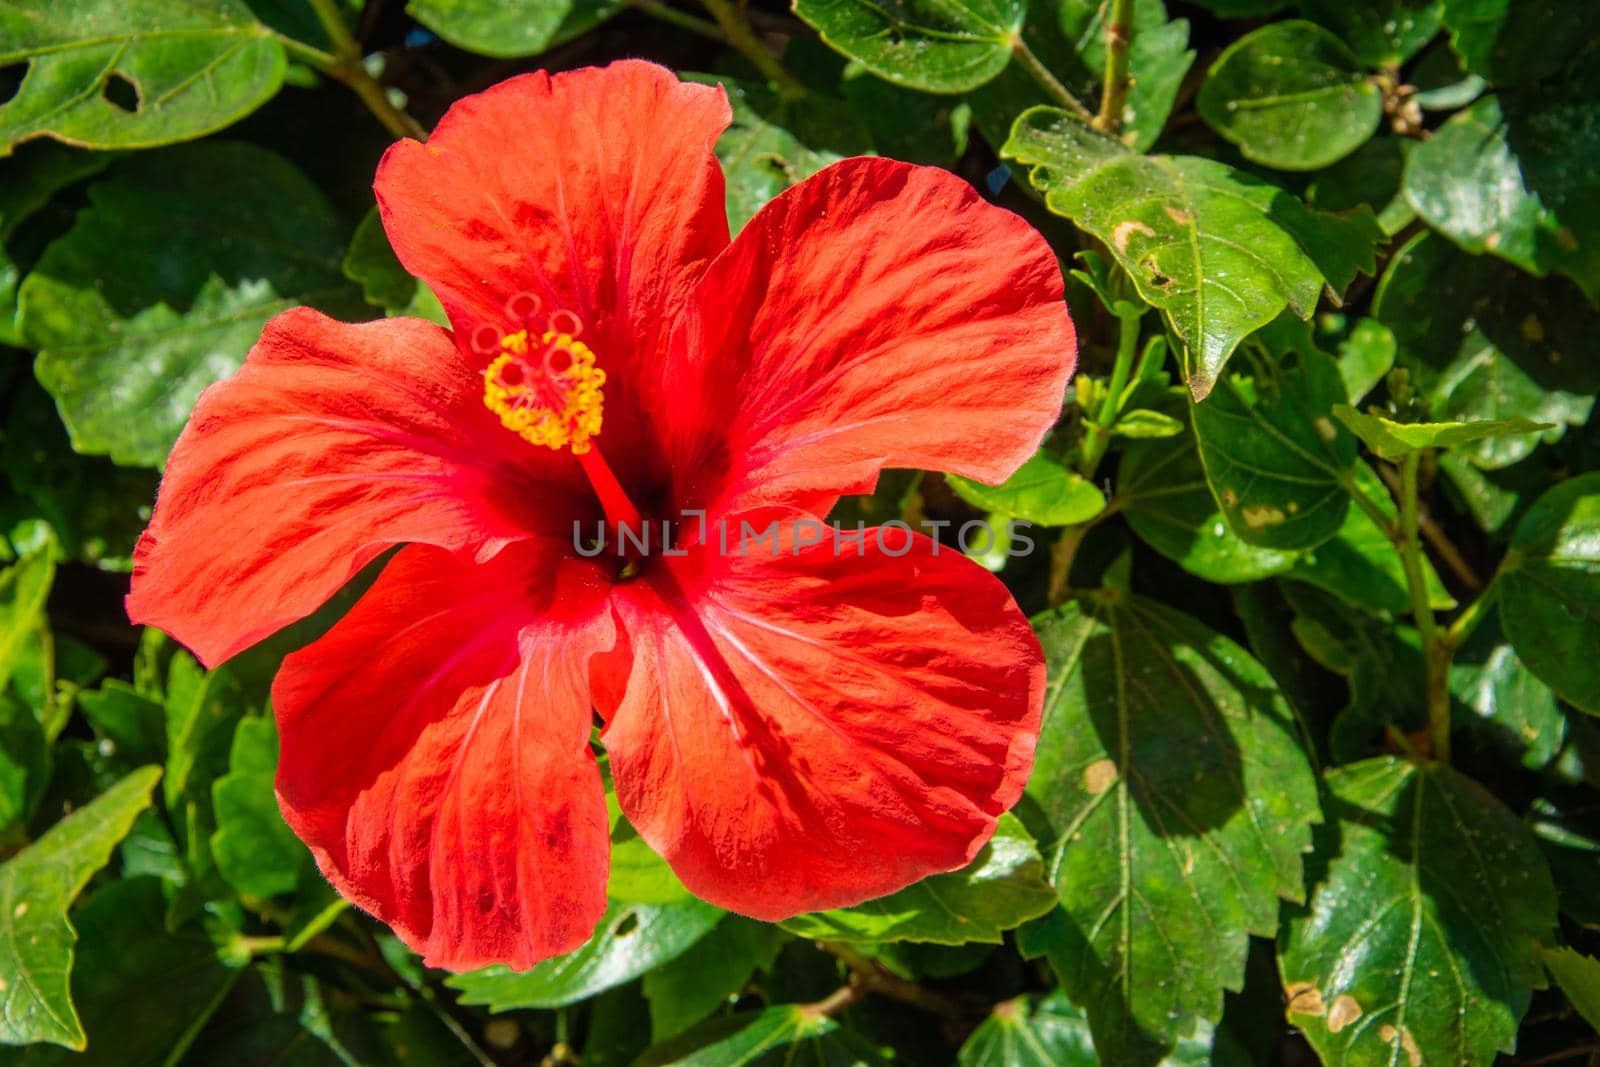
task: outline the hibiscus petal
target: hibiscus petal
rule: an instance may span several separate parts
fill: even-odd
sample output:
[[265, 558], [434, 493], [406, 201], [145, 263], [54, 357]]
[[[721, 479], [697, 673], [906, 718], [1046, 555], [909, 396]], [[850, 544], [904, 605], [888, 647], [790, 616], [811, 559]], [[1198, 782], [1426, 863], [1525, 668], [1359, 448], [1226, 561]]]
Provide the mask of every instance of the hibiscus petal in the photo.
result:
[[283, 750], [276, 785], [284, 816], [339, 892], [389, 925], [431, 965], [459, 970], [498, 962], [522, 969], [585, 942], [603, 913], [608, 863], [608, 820], [601, 779], [589, 745], [591, 718], [587, 661], [616, 640], [603, 589], [586, 567], [562, 556], [559, 540], [516, 543], [486, 565], [422, 545], [401, 550], [357, 606], [325, 638], [287, 658], [272, 690]]
[[[1042, 237], [1018, 216], [985, 202], [970, 185], [945, 171], [872, 157], [835, 163], [772, 201], [746, 226], [700, 280], [673, 336], [672, 365], [684, 380], [682, 401], [662, 437], [677, 450], [678, 470], [724, 464], [723, 507], [740, 510], [763, 503], [799, 503], [821, 514], [838, 494], [870, 491], [882, 466], [950, 471], [992, 483], [1002, 481], [1033, 453], [1060, 413], [1065, 386], [1077, 359], [1058, 261]], [[679, 485], [680, 501], [697, 490]]]
[[551, 75], [542, 72], [515, 77], [454, 104], [425, 144], [407, 140], [393, 145], [380, 165], [375, 185], [385, 229], [406, 268], [433, 285], [459, 335], [472, 339], [485, 327], [495, 334], [518, 328], [505, 311], [512, 297], [527, 293], [541, 300], [545, 314], [558, 308], [575, 312], [584, 322], [584, 339], [598, 354], [615, 388], [632, 379], [626, 368], [635, 355], [653, 357], [676, 309], [706, 265], [728, 242], [722, 175], [711, 148], [732, 117], [722, 89], [681, 82], [664, 67], [639, 60]]
[[1019, 798], [1032, 763], [1043, 699], [1044, 664], [1034, 633], [1000, 582], [956, 551], [904, 530], [890, 529], [881, 548], [870, 530], [859, 556], [852, 540], [827, 539], [808, 548], [751, 546], [748, 555], [698, 561], [706, 571], [694, 577], [691, 556], [674, 582], [657, 577], [620, 587], [615, 599], [632, 649], [631, 675], [620, 653], [596, 663], [596, 700], [608, 720], [603, 736], [622, 808], [644, 838], [667, 858], [688, 888], [712, 903], [765, 920], [850, 904], [898, 890], [929, 874], [963, 867], [991, 836], [997, 817]]
[[135, 550], [132, 589], [126, 604], [131, 619], [170, 632], [211, 666], [317, 608], [365, 563], [396, 543], [415, 541], [488, 555], [532, 530], [548, 529], [576, 486], [575, 464], [547, 450], [520, 448], [482, 404], [482, 379], [466, 366], [447, 331], [417, 319], [392, 319], [361, 325], [342, 324], [310, 309], [295, 309], [272, 319], [239, 373], [204, 392], [169, 461], [152, 521]]

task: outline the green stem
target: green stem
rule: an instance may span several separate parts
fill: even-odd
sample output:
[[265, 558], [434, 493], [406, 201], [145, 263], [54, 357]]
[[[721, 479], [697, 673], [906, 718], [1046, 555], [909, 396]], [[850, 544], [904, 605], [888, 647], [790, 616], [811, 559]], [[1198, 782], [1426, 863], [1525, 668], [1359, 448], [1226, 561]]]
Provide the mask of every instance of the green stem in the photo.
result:
[[1015, 59], [1046, 91], [1056, 102], [1085, 121], [1092, 121], [1093, 115], [1049, 70], [1038, 58], [1019, 35], [1012, 40], [1012, 51]]
[[1112, 428], [1120, 415], [1122, 397], [1131, 373], [1136, 352], [1142, 313], [1119, 317], [1118, 347], [1112, 372], [1105, 395], [1098, 410], [1088, 421], [1084, 448], [1080, 456], [1079, 472], [1085, 479], [1092, 479], [1109, 445]]
[[1409, 590], [1413, 613], [1425, 659], [1428, 726], [1433, 757], [1443, 763], [1450, 763], [1450, 704], [1448, 676], [1453, 650], [1436, 626], [1424, 578], [1422, 549], [1418, 532], [1418, 474], [1421, 452], [1411, 452], [1403, 458], [1401, 472], [1400, 521], [1400, 552]]
[[[384, 88], [366, 70], [362, 60], [361, 47], [351, 34], [333, 0], [308, 0], [334, 47], [332, 55], [298, 43], [285, 46], [326, 75], [344, 84], [352, 90], [391, 134], [398, 138], [411, 137], [421, 140], [426, 138], [426, 130], [410, 116], [391, 103]], [[279, 35], [280, 41], [287, 42], [289, 38]]]
[[1472, 601], [1449, 626], [1444, 636], [1444, 640], [1452, 652], [1460, 648], [1469, 638], [1484, 618], [1498, 596], [1498, 586], [1492, 583], [1487, 590]]
[[797, 98], [806, 92], [804, 84], [783, 66], [759, 38], [742, 13], [728, 0], [701, 0], [719, 27], [728, 44], [743, 55], [786, 97]]
[[1131, 82], [1129, 62], [1130, 48], [1134, 33], [1133, 14], [1133, 0], [1111, 0], [1105, 28], [1106, 62], [1099, 113], [1094, 119], [1094, 127], [1113, 134], [1120, 132], [1122, 116]]
[[727, 38], [720, 28], [714, 23], [686, 13], [657, 0], [629, 0], [632, 7], [646, 15], [721, 43], [727, 43]]

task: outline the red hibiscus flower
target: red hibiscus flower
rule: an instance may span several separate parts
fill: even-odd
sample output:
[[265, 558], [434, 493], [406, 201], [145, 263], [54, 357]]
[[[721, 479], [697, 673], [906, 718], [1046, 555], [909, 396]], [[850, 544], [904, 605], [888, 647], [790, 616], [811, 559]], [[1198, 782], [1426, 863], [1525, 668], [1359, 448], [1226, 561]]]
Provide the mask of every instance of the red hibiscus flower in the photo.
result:
[[[605, 908], [609, 819], [589, 735], [596, 710], [619, 801], [634, 826], [700, 898], [762, 920], [859, 902], [969, 862], [1025, 785], [1041, 715], [1044, 666], [1030, 627], [1000, 583], [953, 548], [919, 534], [791, 536], [741, 553], [714, 532], [824, 517], [840, 496], [871, 491], [882, 467], [925, 468], [999, 482], [1034, 451], [1056, 417], [1076, 352], [1057, 262], [1039, 234], [946, 172], [875, 158], [846, 159], [777, 197], [730, 242], [713, 143], [731, 118], [724, 94], [638, 61], [600, 69], [519, 77], [456, 104], [428, 143], [396, 143], [375, 180], [384, 225], [401, 261], [440, 295], [454, 330], [404, 318], [351, 326], [302, 308], [274, 318], [238, 374], [205, 392], [172, 454], [153, 519], [136, 551], [130, 617], [168, 631], [213, 665], [317, 608], [365, 563], [403, 544], [359, 603], [324, 637], [286, 660], [272, 690], [283, 750], [276, 788], [285, 817], [335, 886], [439, 967], [527, 966], [583, 943]], [[675, 523], [665, 546], [591, 555], [573, 530], [664, 518]]]

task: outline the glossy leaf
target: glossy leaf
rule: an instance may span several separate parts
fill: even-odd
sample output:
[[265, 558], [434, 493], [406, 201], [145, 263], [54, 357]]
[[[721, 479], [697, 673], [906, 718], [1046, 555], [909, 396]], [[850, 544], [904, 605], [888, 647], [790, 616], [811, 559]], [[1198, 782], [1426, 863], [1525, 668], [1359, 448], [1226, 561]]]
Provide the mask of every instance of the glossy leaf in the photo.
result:
[[506, 58], [537, 55], [585, 33], [628, 6], [624, 0], [408, 0], [407, 12], [448, 42], [466, 50], [490, 56]]
[[19, 346], [23, 343], [15, 324], [17, 293], [23, 271], [4, 246], [21, 224], [45, 207], [56, 193], [82, 179], [103, 170], [112, 160], [109, 154], [78, 151], [57, 143], [41, 142], [18, 150], [11, 158], [0, 161], [0, 344]]
[[346, 233], [323, 196], [292, 164], [263, 149], [242, 143], [208, 142], [124, 159], [90, 189], [91, 207], [80, 213], [72, 230], [52, 244], [21, 287], [21, 330], [40, 351], [36, 373], [58, 401], [77, 449], [131, 464], [160, 466], [202, 388], [237, 368], [270, 316], [302, 302], [333, 311], [354, 311], [361, 303], [340, 271]]
[[1542, 441], [1558, 440], [1567, 425], [1583, 424], [1594, 405], [1594, 392], [1600, 388], [1600, 364], [1573, 355], [1587, 350], [1600, 327], [1600, 314], [1588, 308], [1577, 290], [1556, 280], [1540, 284], [1519, 271], [1488, 258], [1468, 256], [1438, 236], [1422, 234], [1402, 248], [1391, 261], [1374, 301], [1374, 315], [1392, 330], [1398, 346], [1397, 363], [1408, 370], [1426, 401], [1426, 414], [1431, 421], [1450, 422], [1523, 418], [1556, 425], [1544, 433], [1485, 438], [1462, 449], [1460, 453], [1479, 467], [1498, 469], [1526, 458]]
[[1600, 10], [1586, 0], [1441, 0], [1443, 21], [1451, 34], [1451, 42], [1470, 70], [1500, 85], [1530, 82], [1554, 73], [1591, 38], [1600, 22]]
[[1118, 472], [1117, 497], [1126, 520], [1142, 540], [1202, 580], [1224, 584], [1254, 581], [1282, 573], [1294, 565], [1296, 553], [1246, 544], [1231, 530], [1207, 484], [1203, 463], [1192, 443], [1142, 441], [1131, 443], [1125, 451]]
[[77, 935], [65, 913], [91, 876], [105, 863], [138, 814], [147, 806], [161, 769], [148, 766], [127, 776], [92, 802], [60, 821], [30, 846], [0, 866], [0, 997], [0, 1043], [13, 1044], [46, 1041], [76, 1049], [83, 1049], [85, 1037], [68, 990]]
[[894, 84], [927, 91], [952, 93], [975, 89], [1000, 73], [1012, 58], [1012, 40], [1022, 27], [1027, 5], [1019, 0], [794, 0], [795, 13], [818, 31], [828, 44]]
[[1104, 510], [1106, 502], [1102, 491], [1092, 482], [1066, 467], [1060, 458], [1042, 450], [1032, 457], [1008, 479], [998, 486], [990, 486], [955, 475], [946, 475], [946, 481], [959, 497], [978, 508], [1046, 526], [1063, 526], [1085, 522]]
[[43, 136], [94, 149], [140, 148], [193, 138], [221, 129], [257, 108], [276, 92], [284, 76], [286, 57], [281, 44], [241, 0], [146, 0], [136, 6], [119, 0], [80, 0], [69, 5], [47, 0], [9, 0], [0, 6], [0, 67], [27, 63], [27, 72], [16, 95], [0, 106], [0, 156], [22, 140]]
[[1207, 480], [1230, 528], [1245, 543], [1279, 550], [1312, 548], [1334, 536], [1343, 525], [1350, 502], [1345, 483], [1352, 476], [1357, 450], [1355, 438], [1333, 421], [1330, 410], [1345, 400], [1344, 385], [1335, 360], [1316, 349], [1302, 346], [1304, 350], [1254, 361], [1253, 373], [1229, 372], [1206, 402], [1194, 405], [1193, 422]]
[[1053, 681], [1029, 792], [1055, 836], [1044, 851], [1063, 908], [1023, 929], [1019, 943], [1027, 954], [1047, 954], [1067, 996], [1085, 1007], [1102, 1061], [1123, 1064], [1154, 1063], [1200, 1022], [1221, 1016], [1223, 990], [1240, 988], [1250, 932], [1269, 937], [1276, 929], [1279, 900], [1302, 898], [1301, 860], [1318, 814], [1315, 780], [1290, 711], [1267, 672], [1242, 649], [1181, 614], [1149, 601], [1106, 591], [1035, 620]]
[[612, 905], [603, 917], [592, 940], [571, 953], [546, 961], [523, 973], [498, 965], [454, 976], [448, 983], [460, 991], [463, 1003], [487, 1006], [495, 1013], [513, 1008], [548, 1008], [568, 1005], [632, 980], [681, 955], [714, 928], [725, 913], [703, 902], [695, 900], [673, 905]]
[[1439, 764], [1416, 765], [1385, 756], [1334, 770], [1325, 775], [1332, 796], [1327, 841], [1318, 848], [1328, 865], [1305, 909], [1290, 916], [1279, 942], [1279, 961], [1290, 1018], [1326, 1062], [1353, 1066], [1448, 1061], [1465, 1065], [1493, 1063], [1497, 1051], [1511, 1051], [1516, 1028], [1542, 972], [1538, 944], [1554, 931], [1555, 897], [1547, 868], [1530, 834], [1497, 800], [1474, 782]]
[[1348, 336], [1339, 346], [1339, 367], [1351, 404], [1358, 403], [1384, 379], [1394, 364], [1396, 345], [1393, 333], [1375, 319], [1365, 318], [1357, 323]]
[[872, 144], [865, 130], [827, 98], [812, 96], [793, 101], [758, 83], [729, 78], [695, 78], [723, 86], [734, 114], [729, 127], [718, 139], [715, 150], [724, 173], [730, 230], [737, 232], [768, 200], [827, 166], [849, 155], [870, 154]]
[[643, 992], [649, 1003], [652, 1039], [658, 1043], [686, 1030], [738, 995], [756, 971], [771, 967], [787, 937], [779, 928], [732, 914], [723, 918], [712, 931], [682, 955], [648, 972], [643, 979]]
[[233, 735], [229, 772], [212, 783], [213, 805], [217, 826], [209, 844], [219, 874], [240, 893], [261, 899], [294, 892], [303, 874], [310, 873], [310, 854], [284, 822], [277, 803], [273, 783], [278, 757], [278, 738], [272, 717], [261, 714], [241, 720]]
[[1402, 423], [1380, 416], [1360, 412], [1345, 403], [1333, 406], [1334, 416], [1381, 458], [1396, 460], [1412, 453], [1433, 449], [1450, 448], [1493, 438], [1541, 432], [1552, 428], [1552, 424], [1536, 422], [1525, 418], [1438, 423]]
[[1285, 170], [1312, 170], [1325, 167], [1348, 155], [1374, 134], [1382, 117], [1382, 97], [1355, 55], [1334, 35], [1314, 23], [1294, 20], [1270, 23], [1233, 43], [1213, 64], [1196, 100], [1204, 120], [1254, 161]]
[[1142, 156], [1091, 130], [1073, 116], [1051, 108], [1033, 108], [1018, 119], [1001, 153], [1031, 168], [1030, 182], [1044, 194], [1049, 208], [1105, 242], [1144, 300], [1161, 309], [1185, 346], [1184, 369], [1195, 398], [1204, 399], [1239, 342], [1288, 308], [1304, 319], [1312, 314], [1326, 279], [1341, 289], [1359, 269], [1371, 270], [1372, 245], [1349, 229], [1349, 221], [1312, 212], [1289, 194], [1211, 160], [1185, 156]]
[[1600, 646], [1600, 474], [1589, 473], [1565, 481], [1541, 496], [1518, 524], [1499, 580], [1501, 621], [1505, 634], [1529, 669], [1572, 705], [1600, 715], [1600, 660], [1594, 653]]
[[1593, 93], [1600, 84], [1599, 75], [1588, 80], [1592, 85], [1565, 87], [1541, 93], [1485, 97], [1455, 116], [1411, 154], [1405, 173], [1405, 194], [1423, 219], [1470, 253], [1490, 253], [1538, 276], [1554, 270], [1573, 278], [1592, 301], [1600, 298], [1600, 125], [1594, 121]]
[[1410, 59], [1438, 33], [1441, 25], [1441, 0], [1368, 0], [1362, 3], [1349, 3], [1344, 0], [1297, 0], [1299, 9], [1310, 19], [1320, 24], [1337, 36], [1369, 68], [1401, 64]]
[[1449, 688], [1458, 705], [1458, 719], [1496, 750], [1517, 757], [1524, 766], [1536, 771], [1547, 767], [1558, 754], [1567, 735], [1565, 715], [1550, 687], [1533, 675], [1500, 632], [1500, 627], [1491, 619], [1481, 623], [1451, 662]]
[[965, 870], [931, 877], [896, 893], [849, 908], [798, 916], [783, 923], [784, 930], [809, 939], [846, 942], [911, 941], [953, 945], [1002, 942], [1002, 933], [1049, 911], [1056, 901], [1035, 842], [1013, 815], [1003, 815], [992, 839]]

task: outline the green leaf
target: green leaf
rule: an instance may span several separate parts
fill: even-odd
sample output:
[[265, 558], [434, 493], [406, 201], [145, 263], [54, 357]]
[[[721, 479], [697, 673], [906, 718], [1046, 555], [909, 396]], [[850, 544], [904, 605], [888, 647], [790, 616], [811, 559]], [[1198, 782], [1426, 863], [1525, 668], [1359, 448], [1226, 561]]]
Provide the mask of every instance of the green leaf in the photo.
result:
[[652, 1041], [659, 1042], [676, 1035], [730, 1001], [745, 987], [754, 972], [770, 968], [787, 937], [778, 927], [729, 914], [707, 935], [680, 956], [648, 972], [643, 979], [643, 992], [649, 1003]]
[[274, 782], [278, 756], [278, 736], [271, 715], [244, 718], [235, 730], [231, 747], [230, 772], [213, 782], [213, 804], [217, 825], [209, 846], [220, 875], [241, 894], [265, 899], [294, 891], [308, 868], [309, 853], [283, 820], [275, 795]]
[[1350, 3], [1345, 0], [1298, 0], [1299, 9], [1310, 19], [1327, 28], [1340, 40], [1368, 67], [1399, 66], [1411, 58], [1436, 36], [1441, 26], [1440, 0], [1366, 0], [1360, 3]]
[[1185, 423], [1171, 416], [1149, 409], [1139, 409], [1125, 412], [1112, 427], [1110, 432], [1115, 435], [1136, 439], [1157, 438], [1166, 438], [1182, 434], [1186, 429]]
[[49, 0], [8, 0], [0, 5], [0, 67], [27, 63], [27, 72], [15, 97], [0, 106], [0, 155], [6, 155], [17, 142], [41, 136], [95, 149], [141, 148], [194, 138], [221, 129], [256, 109], [276, 92], [283, 78], [287, 58], [277, 39], [240, 0], [145, 0], [136, 6], [119, 0], [80, 0], [68, 6]]
[[1458, 718], [1493, 747], [1518, 758], [1525, 767], [1540, 771], [1555, 759], [1566, 736], [1566, 718], [1551, 689], [1528, 670], [1491, 617], [1478, 625], [1470, 640], [1457, 651], [1450, 667], [1449, 688], [1458, 705]]
[[71, 231], [51, 244], [21, 288], [21, 329], [40, 351], [36, 367], [40, 380], [57, 399], [76, 449], [135, 465], [161, 466], [202, 388], [237, 369], [269, 317], [298, 303], [335, 311], [356, 311], [362, 304], [340, 271], [346, 233], [322, 193], [291, 164], [265, 149], [242, 143], [212, 141], [124, 159], [89, 190], [91, 206], [80, 212]]
[[1205, 121], [1252, 160], [1282, 170], [1315, 170], [1330, 165], [1359, 148], [1377, 129], [1383, 114], [1382, 95], [1361, 64], [1340, 39], [1314, 23], [1294, 20], [1272, 23], [1242, 37], [1227, 48], [1210, 69], [1196, 99], [1197, 109]]
[[1393, 333], [1381, 323], [1372, 318], [1362, 318], [1351, 330], [1348, 336], [1339, 346], [1339, 367], [1351, 404], [1357, 403], [1382, 381], [1393, 367], [1397, 347]]
[[1326, 279], [1338, 290], [1360, 269], [1371, 271], [1372, 247], [1365, 224], [1311, 211], [1288, 193], [1211, 160], [1185, 156], [1138, 156], [1061, 110], [1033, 107], [1018, 118], [1001, 154], [1031, 167], [1030, 182], [1045, 195], [1048, 207], [1106, 243], [1145, 301], [1161, 309], [1184, 345], [1185, 372], [1196, 399], [1205, 398], [1235, 347], [1249, 334], [1273, 321], [1286, 307], [1305, 319], [1313, 312]]
[[1056, 900], [1035, 842], [1013, 815], [1003, 815], [992, 838], [966, 869], [928, 878], [894, 894], [851, 907], [798, 916], [782, 923], [785, 930], [804, 938], [846, 942], [909, 941], [954, 945], [976, 942], [1001, 944], [1003, 932], [1050, 911]]
[[1600, 386], [1600, 364], [1576, 354], [1587, 352], [1600, 329], [1600, 314], [1588, 308], [1572, 286], [1555, 280], [1538, 282], [1519, 271], [1488, 258], [1470, 256], [1436, 235], [1421, 234], [1396, 253], [1377, 291], [1373, 314], [1392, 330], [1398, 345], [1398, 364], [1408, 370], [1426, 401], [1430, 421], [1453, 422], [1523, 418], [1556, 425], [1554, 429], [1537, 434], [1484, 438], [1459, 453], [1481, 468], [1503, 468], [1526, 458], [1541, 442], [1559, 439], [1566, 426], [1586, 422]]
[[974, 89], [998, 75], [1010, 62], [1014, 41], [1021, 31], [1027, 7], [1022, 0], [794, 0], [794, 13], [818, 31], [826, 43], [894, 84], [930, 92], [955, 93]]
[[76, 701], [103, 746], [109, 744], [114, 756], [137, 764], [166, 761], [166, 711], [163, 705], [141, 694], [130, 685], [117, 679], [109, 679], [99, 689], [80, 693]]
[[429, 286], [407, 273], [390, 247], [376, 207], [369, 210], [357, 227], [341, 265], [344, 276], [361, 286], [364, 297], [368, 303], [383, 310], [388, 315], [405, 315], [426, 318], [448, 328], [449, 322], [440, 302]]
[[[1059, 989], [1045, 995], [1029, 995], [1000, 1003], [963, 1044], [958, 1055], [958, 1067], [1097, 1067], [1102, 1062], [1096, 1054], [1088, 1021], [1083, 1011], [1070, 1003]], [[1161, 1061], [1164, 1067], [1212, 1067], [1212, 1027], [1202, 1023], [1193, 1037], [1181, 1038], [1172, 1053]]]
[[[1365, 612], [1398, 616], [1410, 612], [1409, 590], [1402, 561], [1389, 535], [1362, 507], [1350, 507], [1337, 535], [1299, 557], [1286, 576], [1318, 587]], [[1352, 488], [1374, 503], [1393, 523], [1397, 517], [1392, 497], [1378, 476], [1364, 463], [1356, 463]], [[1425, 557], [1421, 562], [1430, 604], [1436, 610], [1452, 609], [1456, 603], [1445, 588], [1432, 565]]]
[[1540, 277], [1553, 269], [1574, 279], [1592, 302], [1600, 299], [1600, 123], [1595, 122], [1593, 100], [1600, 87], [1600, 77], [1594, 77], [1580, 100], [1567, 97], [1564, 87], [1543, 92], [1484, 97], [1455, 116], [1410, 155], [1403, 190], [1421, 217], [1464, 249], [1475, 254], [1490, 253]]
[[1294, 565], [1296, 553], [1246, 544], [1229, 528], [1207, 483], [1201, 459], [1192, 442], [1135, 441], [1125, 450], [1118, 472], [1116, 499], [1129, 525], [1142, 540], [1198, 578], [1225, 585], [1253, 581], [1282, 573]]
[[1023, 929], [1018, 942], [1028, 955], [1047, 954], [1067, 996], [1085, 1007], [1103, 1062], [1132, 1065], [1155, 1062], [1201, 1020], [1216, 1021], [1222, 1012], [1224, 990], [1241, 988], [1250, 933], [1269, 937], [1277, 928], [1278, 900], [1302, 898], [1301, 858], [1318, 815], [1316, 783], [1291, 713], [1268, 673], [1243, 649], [1182, 614], [1127, 594], [1105, 592], [1035, 619], [1052, 681], [1029, 791], [1056, 837], [1044, 851], [1063, 908]]
[[515, 972], [500, 964], [450, 977], [448, 984], [461, 991], [463, 1004], [486, 1005], [495, 1012], [516, 1008], [550, 1008], [571, 1004], [627, 982], [683, 954], [716, 926], [725, 913], [711, 905], [696, 901], [661, 906], [612, 904], [602, 919], [593, 938], [571, 953], [546, 961], [525, 972]]
[[0, 866], [0, 994], [0, 1043], [17, 1044], [46, 1041], [77, 1049], [84, 1048], [85, 1037], [69, 993], [76, 934], [65, 913], [91, 876], [109, 860], [112, 850], [150, 800], [150, 794], [162, 771], [156, 767], [145, 767], [127, 776], [93, 801], [60, 821], [30, 846]]
[[1600, 714], [1600, 660], [1594, 653], [1600, 646], [1600, 473], [1587, 473], [1563, 482], [1540, 496], [1518, 524], [1497, 582], [1500, 592], [1500, 618], [1504, 632], [1527, 667], [1568, 702], [1590, 713]]
[[110, 154], [78, 151], [54, 142], [41, 142], [21, 149], [9, 159], [0, 161], [0, 344], [21, 347], [23, 342], [15, 324], [17, 292], [22, 273], [17, 263], [4, 246], [12, 238], [20, 224], [43, 208], [57, 192], [101, 170], [111, 162]]
[[1431, 1063], [1491, 1064], [1497, 1050], [1512, 1051], [1518, 1021], [1543, 973], [1537, 943], [1550, 940], [1555, 920], [1555, 894], [1548, 870], [1529, 832], [1492, 795], [1448, 767], [1381, 757], [1331, 771], [1325, 777], [1335, 821], [1318, 850], [1328, 863], [1307, 907], [1290, 916], [1279, 942], [1279, 962], [1291, 1020], [1326, 1062], [1352, 1066]]
[[1452, 44], [1469, 69], [1499, 86], [1535, 81], [1558, 71], [1570, 58], [1592, 39], [1600, 25], [1600, 9], [1588, 0], [1442, 0], [1443, 21], [1451, 33]]
[[846, 1029], [829, 1016], [797, 1004], [785, 1004], [712, 1021], [650, 1051], [638, 1061], [637, 1067], [783, 1067], [803, 1063], [811, 1067], [886, 1067], [890, 1063], [860, 1036]]
[[1411, 453], [1440, 448], [1446, 449], [1487, 439], [1540, 432], [1551, 429], [1553, 424], [1536, 422], [1525, 418], [1438, 423], [1401, 423], [1381, 416], [1362, 413], [1346, 404], [1338, 404], [1333, 407], [1335, 417], [1362, 440], [1371, 450], [1384, 459], [1397, 460]]
[[725, 196], [730, 229], [736, 233], [759, 209], [778, 194], [845, 156], [871, 153], [871, 140], [850, 114], [833, 101], [810, 95], [794, 101], [758, 83], [720, 77], [690, 74], [689, 79], [722, 86], [727, 93], [732, 112], [732, 123], [720, 136], [714, 148], [723, 169], [726, 185]]
[[493, 57], [510, 58], [536, 55], [584, 34], [627, 7], [627, 0], [408, 0], [407, 12], [448, 42], [466, 50]]
[[658, 905], [683, 903], [694, 899], [664, 859], [644, 841], [623, 814], [609, 781], [609, 765], [605, 764], [608, 783], [606, 797], [611, 827], [610, 836], [611, 857], [607, 889], [608, 899], [614, 903]]
[[[88, 1048], [79, 1054], [47, 1046], [34, 1046], [22, 1054], [18, 1067], [123, 1067], [179, 1063], [243, 972], [223, 966], [211, 938], [194, 924], [172, 931], [164, 921], [165, 902], [159, 880], [140, 876], [110, 882], [92, 894], [74, 916], [82, 938], [80, 957], [72, 975], [72, 996], [82, 1013]], [[200, 1056], [208, 1062], [227, 1062]]]
[[178, 810], [195, 785], [209, 797], [211, 781], [225, 767], [235, 724], [246, 709], [247, 699], [227, 667], [206, 672], [190, 654], [179, 651], [171, 660], [166, 691], [166, 746], [168, 757], [162, 793], [168, 812]]
[[1311, 346], [1300, 345], [1275, 359], [1254, 359], [1253, 375], [1240, 371], [1227, 373], [1209, 400], [1194, 405], [1192, 417], [1200, 454], [1213, 493], [1231, 530], [1245, 543], [1280, 550], [1313, 548], [1339, 532], [1351, 503], [1345, 485], [1352, 476], [1357, 454], [1356, 438], [1340, 429], [1328, 413], [1345, 399], [1344, 384], [1335, 360]]
[[956, 475], [946, 475], [946, 481], [963, 500], [982, 510], [999, 513], [1044, 526], [1064, 526], [1085, 522], [1104, 510], [1106, 502], [1102, 491], [1091, 482], [1067, 468], [1059, 458], [1045, 451], [1037, 453], [1001, 485], [991, 486]]
[[1549, 972], [1574, 1007], [1590, 1025], [1600, 1031], [1600, 960], [1579, 953], [1568, 947], [1546, 949], [1543, 954], [1544, 961]]
[[0, 692], [4, 689], [24, 652], [25, 646], [41, 625], [47, 625], [45, 605], [54, 577], [56, 567], [54, 545], [49, 542], [25, 555], [10, 567], [0, 572]]
[[1408, 138], [1383, 135], [1369, 140], [1353, 153], [1317, 175], [1307, 191], [1308, 204], [1323, 212], [1349, 212], [1364, 204], [1374, 212], [1378, 226], [1385, 236], [1393, 237], [1415, 221], [1416, 212], [1404, 195], [1402, 185], [1406, 162], [1419, 142]]

